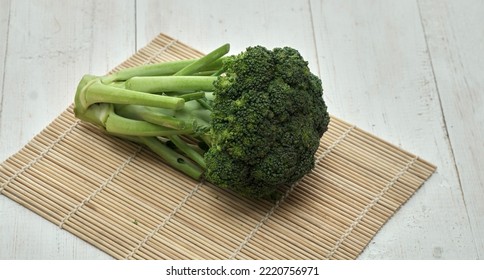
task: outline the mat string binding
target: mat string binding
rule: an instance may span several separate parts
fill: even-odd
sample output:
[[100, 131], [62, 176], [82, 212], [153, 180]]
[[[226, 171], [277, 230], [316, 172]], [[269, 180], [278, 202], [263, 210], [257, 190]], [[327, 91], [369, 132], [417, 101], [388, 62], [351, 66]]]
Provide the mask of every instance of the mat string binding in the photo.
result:
[[64, 224], [74, 215], [77, 213], [80, 208], [81, 208], [95, 197], [107, 186], [123, 171], [126, 166], [130, 164], [141, 151], [143, 146], [139, 146], [135, 152], [130, 156], [113, 172], [109, 178], [105, 181], [95, 190], [79, 204], [70, 211], [61, 221], [59, 225], [59, 228], [63, 229]]
[[418, 157], [416, 156], [410, 160], [389, 182], [373, 199], [360, 213], [350, 226], [335, 244], [326, 257], [326, 259], [330, 259], [334, 255], [341, 245], [356, 227], [366, 215], [372, 207], [376, 205], [379, 201], [392, 186], [403, 176], [418, 159]]
[[15, 179], [24, 172], [30, 168], [37, 162], [49, 153], [54, 147], [56, 145], [60, 142], [77, 127], [77, 126], [80, 122], [81, 121], [77, 120], [71, 125], [61, 134], [48, 146], [36, 157], [33, 159], [27, 164], [17, 171], [5, 181], [0, 188], [0, 194], [2, 194], [8, 185]]
[[161, 223], [144, 238], [126, 257], [125, 259], [127, 260], [132, 258], [135, 253], [146, 244], [147, 241], [149, 240], [163, 228], [172, 218], [186, 203], [203, 185], [205, 180], [201, 180], [190, 192], [190, 193], [185, 196], [184, 198]]
[[149, 64], [154, 62], [160, 54], [161, 54], [169, 49], [179, 41], [175, 39], [171, 41], [165, 46], [159, 50], [154, 54], [147, 60], [142, 64], [144, 65]]

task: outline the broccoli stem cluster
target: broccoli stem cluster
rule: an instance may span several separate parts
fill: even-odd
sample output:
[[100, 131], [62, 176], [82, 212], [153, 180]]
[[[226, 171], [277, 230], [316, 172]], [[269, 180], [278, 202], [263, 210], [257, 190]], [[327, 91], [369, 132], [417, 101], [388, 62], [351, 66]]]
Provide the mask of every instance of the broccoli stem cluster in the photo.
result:
[[225, 44], [201, 58], [145, 65], [123, 69], [117, 72], [104, 76], [85, 75], [79, 83], [76, 93], [74, 105], [74, 113], [77, 118], [95, 125], [112, 135], [145, 145], [161, 157], [170, 165], [197, 180], [201, 178], [206, 166], [203, 156], [210, 142], [207, 135], [209, 131], [211, 94], [214, 90], [214, 83], [222, 67], [222, 57], [229, 52], [229, 45]]

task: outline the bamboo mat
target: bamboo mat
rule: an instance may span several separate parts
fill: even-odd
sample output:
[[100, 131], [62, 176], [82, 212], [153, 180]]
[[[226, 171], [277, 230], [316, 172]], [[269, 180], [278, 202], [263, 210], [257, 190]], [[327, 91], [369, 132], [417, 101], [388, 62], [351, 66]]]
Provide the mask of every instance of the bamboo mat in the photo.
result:
[[[435, 170], [435, 166], [364, 131], [335, 117], [331, 118], [330, 127], [320, 142], [315, 170], [293, 185], [281, 188], [282, 196], [277, 202], [255, 201], [242, 198], [228, 191], [217, 188], [206, 182], [196, 182], [165, 165], [152, 152], [135, 144], [104, 135], [96, 129], [75, 119], [70, 106], [23, 148], [0, 165], [0, 193], [33, 211], [39, 215], [118, 259], [355, 259], [389, 218], [424, 182]], [[201, 53], [170, 37], [160, 34], [153, 41], [115, 69], [149, 63], [202, 56]]]

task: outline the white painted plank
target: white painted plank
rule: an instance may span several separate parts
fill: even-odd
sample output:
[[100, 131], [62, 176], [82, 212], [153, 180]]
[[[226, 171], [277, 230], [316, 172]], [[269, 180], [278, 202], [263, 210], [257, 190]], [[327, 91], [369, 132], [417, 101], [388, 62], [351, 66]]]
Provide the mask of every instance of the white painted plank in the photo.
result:
[[416, 1], [311, 1], [323, 82], [332, 113], [372, 133], [422, 157], [438, 166], [437, 172], [383, 228], [360, 257], [374, 259], [392, 259], [473, 258], [477, 257], [473, 238], [459, 184], [440, 108], [439, 100]]
[[231, 43], [231, 53], [235, 54], [252, 45], [262, 45], [268, 48], [283, 46], [290, 46], [299, 50], [305, 59], [309, 61], [311, 69], [318, 71], [309, 6], [307, 1], [278, 1], [264, 0], [230, 1], [217, 0], [207, 1], [181, 1], [173, 0], [159, 1], [153, 0], [151, 1], [137, 1], [137, 8], [138, 13], [137, 22], [138, 47], [142, 46], [159, 33], [165, 33], [203, 52], [208, 52], [225, 43]]
[[484, 258], [484, 121], [484, 27], [484, 1], [475, 0], [455, 1], [444, 1], [425, 0], [419, 1], [422, 18], [440, 98], [460, 180], [460, 185], [464, 198], [479, 258]]
[[[77, 83], [85, 72], [103, 74], [131, 55], [135, 51], [134, 14], [134, 1], [46, 1], [12, 1], [9, 13], [7, 56], [5, 67], [5, 77], [0, 122], [0, 160], [2, 161], [18, 150], [43, 128], [71, 104]], [[54, 225], [4, 197], [0, 195], [0, 259], [104, 259], [110, 257], [99, 250]]]
[[[4, 68], [6, 56], [6, 50], [8, 30], [8, 25], [10, 10], [10, 0], [1, 0], [0, 5], [2, 8], [0, 11], [0, 113], [1, 111], [1, 107], [3, 96], [3, 88], [4, 72]], [[0, 115], [1, 117], [1, 112]]]

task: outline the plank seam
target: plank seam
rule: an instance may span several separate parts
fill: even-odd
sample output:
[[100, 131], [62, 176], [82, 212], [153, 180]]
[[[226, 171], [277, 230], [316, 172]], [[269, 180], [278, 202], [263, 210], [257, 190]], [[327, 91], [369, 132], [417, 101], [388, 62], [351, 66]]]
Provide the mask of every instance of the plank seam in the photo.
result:
[[[229, 259], [234, 259], [240, 252], [256, 234], [263, 225], [273, 214], [285, 200], [290, 194], [299, 184], [303, 179], [303, 178], [292, 184], [288, 190], [284, 194], [274, 205], [258, 223], [255, 227], [244, 239], [236, 250], [230, 255]], [[355, 125], [352, 125], [337, 139], [318, 157], [317, 157], [315, 161], [315, 166], [324, 158], [331, 153], [334, 148], [347, 138], [347, 137], [355, 127]]]
[[[10, 29], [11, 11], [11, 3], [8, 4], [10, 4], [8, 8], [8, 10], [9, 8], [6, 25], [7, 23], [7, 28], [5, 42], [5, 50], [3, 56], [4, 57], [3, 61], [2, 86], [0, 89], [0, 121], [2, 120], [3, 112], [3, 108], [4, 104], [3, 104], [5, 93], [6, 70], [7, 64], [8, 55], [9, 47]], [[0, 133], [1, 135], [1, 130]]]
[[315, 26], [313, 13], [311, 3], [311, 1], [309, 0], [306, 2], [308, 3], [310, 18], [311, 27], [312, 31], [312, 38], [314, 50], [316, 55], [317, 71], [319, 77], [321, 77], [321, 70], [319, 58], [317, 42], [316, 37]]
[[341, 246], [343, 242], [344, 242], [366, 215], [380, 200], [387, 192], [410, 168], [419, 158], [415, 156], [396, 174], [378, 194], [378, 195], [374, 197], [370, 203], [363, 209], [350, 226], [343, 234], [340, 238], [335, 244], [326, 257], [327, 260], [333, 257], [336, 252]]
[[[444, 139], [448, 147], [452, 160], [452, 165], [457, 177], [458, 184], [461, 198], [463, 202], [468, 224], [472, 225], [470, 218], [469, 211], [462, 181], [461, 174], [461, 170], [457, 164], [454, 146], [450, 136], [449, 126], [447, 120], [444, 108], [441, 94], [433, 61], [432, 57], [432, 53], [429, 45], [428, 38], [428, 33], [424, 23], [420, 1], [417, 1], [417, 5], [419, 14], [420, 22], [423, 33], [424, 40], [426, 45], [426, 49], [429, 61], [433, 79], [434, 86], [437, 94], [439, 107], [443, 124], [445, 135]], [[475, 247], [477, 252], [479, 252], [478, 247], [475, 236], [473, 228], [471, 231], [474, 242]]]

